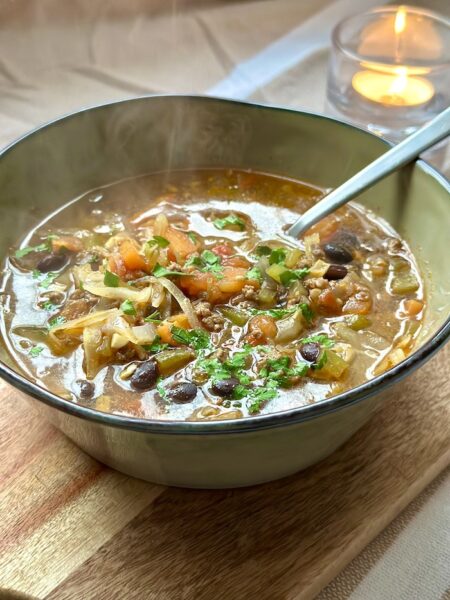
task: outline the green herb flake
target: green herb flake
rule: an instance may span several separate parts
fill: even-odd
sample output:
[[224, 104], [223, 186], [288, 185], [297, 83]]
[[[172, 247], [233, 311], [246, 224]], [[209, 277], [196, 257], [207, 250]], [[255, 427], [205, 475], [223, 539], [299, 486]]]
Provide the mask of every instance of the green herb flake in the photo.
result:
[[49, 301], [46, 302], [46, 303], [42, 305], [42, 309], [46, 311], [51, 312], [58, 306]]
[[156, 353], [160, 352], [166, 349], [167, 349], [168, 345], [167, 343], [161, 343], [161, 339], [160, 336], [156, 336], [152, 343], [149, 345], [144, 345], [143, 347], [147, 352]]
[[190, 240], [195, 244], [197, 243], [197, 237], [195, 233], [193, 232], [188, 232], [187, 234]]
[[57, 326], [61, 325], [66, 322], [66, 318], [64, 316], [60, 315], [52, 318], [48, 321], [48, 329], [50, 330]]
[[300, 340], [301, 344], [312, 343], [318, 343], [324, 347], [326, 348], [330, 348], [336, 343], [325, 334], [316, 334]]
[[156, 235], [146, 243], [150, 246], [157, 246], [161, 248], [167, 248], [170, 244], [169, 240], [161, 236]]
[[241, 231], [245, 230], [245, 222], [241, 218], [233, 213], [223, 218], [214, 219], [213, 224], [217, 229], [222, 230], [230, 226], [238, 226]]
[[132, 301], [128, 299], [126, 299], [120, 306], [120, 308], [124, 314], [132, 316], [134, 316], [138, 313], [136, 313], [136, 309]]
[[311, 323], [314, 317], [314, 313], [310, 307], [307, 303], [301, 303], [300, 306], [303, 316], [308, 324]]
[[252, 268], [248, 270], [246, 277], [250, 280], [255, 280], [261, 282], [263, 278], [262, 272], [260, 268], [256, 266], [253, 266]]
[[173, 339], [179, 343], [190, 346], [195, 350], [207, 349], [211, 347], [210, 335], [203, 329], [198, 328], [196, 329], [188, 330], [172, 325], [171, 332]]
[[326, 351], [325, 349], [319, 358], [318, 362], [312, 366], [313, 369], [318, 370], [322, 369], [327, 362], [328, 360], [328, 356]]
[[31, 253], [49, 251], [51, 248], [51, 243], [48, 239], [47, 241], [38, 245], [34, 246], [30, 246], [18, 249], [15, 253], [15, 258], [21, 258]]
[[263, 246], [258, 246], [255, 251], [255, 254], [258, 256], [268, 256], [271, 254], [272, 250], [269, 246], [261, 245]]
[[120, 280], [117, 274], [113, 273], [108, 270], [105, 270], [104, 279], [103, 281], [105, 286], [110, 287], [119, 287]]
[[156, 310], [146, 317], [144, 319], [145, 322], [155, 323], [157, 324], [161, 323], [161, 318], [160, 314], [158, 310]]
[[165, 388], [161, 379], [159, 379], [156, 385], [156, 388], [161, 398], [165, 400], [167, 397], [167, 392]]
[[29, 354], [31, 357], [35, 357], [39, 356], [44, 349], [44, 347], [42, 346], [34, 346], [29, 350]]
[[186, 275], [186, 273], [182, 272], [175, 271], [171, 271], [162, 266], [158, 263], [157, 262], [153, 270], [153, 276], [157, 277], [157, 278], [161, 277], [178, 276]]
[[258, 387], [251, 390], [247, 403], [247, 407], [250, 414], [254, 414], [259, 412], [265, 403], [277, 397], [277, 391], [274, 387], [268, 386], [270, 387]]
[[280, 281], [283, 286], [287, 286], [294, 281], [302, 279], [309, 273], [309, 269], [303, 268], [304, 269], [292, 270], [288, 269], [280, 274]]
[[270, 265], [283, 263], [286, 257], [286, 253], [287, 253], [285, 248], [280, 247], [272, 250], [271, 251], [269, 258], [269, 263]]

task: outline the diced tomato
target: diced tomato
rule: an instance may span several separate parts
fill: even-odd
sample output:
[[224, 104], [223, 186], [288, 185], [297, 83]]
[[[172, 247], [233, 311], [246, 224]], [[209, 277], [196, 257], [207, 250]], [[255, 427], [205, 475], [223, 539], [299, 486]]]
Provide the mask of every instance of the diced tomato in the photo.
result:
[[126, 269], [132, 271], [140, 270], [145, 271], [147, 268], [147, 264], [143, 256], [139, 252], [133, 243], [129, 240], [124, 240], [120, 245], [119, 251]]
[[342, 311], [345, 314], [360, 314], [364, 315], [370, 313], [372, 306], [372, 299], [370, 295], [365, 293], [363, 297], [359, 297], [361, 293], [358, 293], [351, 297], [350, 297], [344, 305]]
[[175, 228], [169, 227], [166, 231], [164, 237], [170, 242], [170, 246], [168, 248], [168, 258], [173, 261], [182, 262], [190, 255], [198, 250], [198, 245], [193, 242], [187, 234]]
[[338, 300], [333, 292], [329, 287], [321, 292], [316, 301], [317, 308], [320, 313], [324, 314], [333, 315], [337, 315], [341, 313], [342, 309], [342, 304]]
[[251, 345], [265, 344], [270, 339], [276, 338], [277, 328], [275, 321], [272, 317], [264, 315], [258, 315], [251, 319], [248, 326], [248, 334], [246, 337], [246, 341]]
[[229, 258], [225, 258], [222, 262], [222, 266], [233, 267], [248, 269], [250, 266], [249, 262], [245, 257], [241, 256], [234, 256]]
[[206, 294], [206, 300], [213, 303], [224, 302], [234, 295], [239, 293], [245, 285], [251, 285], [254, 287], [259, 287], [259, 282], [255, 280], [246, 279], [247, 269], [235, 267], [224, 267], [222, 273], [222, 278], [217, 278], [213, 273], [199, 271], [195, 271], [189, 276], [180, 277], [179, 284], [181, 288], [191, 297], [197, 297], [201, 294]]
[[176, 341], [172, 338], [171, 329], [174, 325], [180, 328], [186, 329], [190, 329], [190, 324], [188, 318], [184, 313], [179, 313], [181, 314], [174, 315], [170, 317], [157, 326], [156, 331], [158, 336], [160, 336], [162, 342], [167, 343], [171, 345], [178, 345]]
[[219, 244], [215, 246], [211, 249], [212, 252], [219, 256], [223, 257], [230, 256], [234, 254], [234, 250], [229, 244], [223, 243], [224, 244]]

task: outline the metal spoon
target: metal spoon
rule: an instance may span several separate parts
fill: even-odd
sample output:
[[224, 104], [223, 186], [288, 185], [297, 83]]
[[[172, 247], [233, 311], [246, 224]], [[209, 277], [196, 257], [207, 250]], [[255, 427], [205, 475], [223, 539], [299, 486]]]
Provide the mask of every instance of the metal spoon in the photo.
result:
[[287, 230], [287, 234], [296, 238], [317, 222], [373, 185], [377, 182], [419, 156], [419, 154], [450, 135], [450, 106], [423, 127], [368, 165], [344, 183], [331, 192], [306, 212]]

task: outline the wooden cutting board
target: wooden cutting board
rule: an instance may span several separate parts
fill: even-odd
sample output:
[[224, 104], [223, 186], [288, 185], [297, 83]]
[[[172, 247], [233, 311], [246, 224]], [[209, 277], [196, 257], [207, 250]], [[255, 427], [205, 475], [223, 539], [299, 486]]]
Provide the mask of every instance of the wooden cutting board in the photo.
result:
[[0, 392], [0, 585], [38, 598], [85, 600], [157, 599], [162, 600], [308, 599], [312, 598], [450, 462], [450, 414], [448, 370], [450, 351], [450, 346], [404, 382], [396, 392], [388, 392], [384, 408], [340, 450], [320, 464], [285, 480], [246, 489], [218, 491], [193, 491], [153, 485], [121, 475], [89, 458], [54, 428], [38, 418], [13, 389], [2, 382]]

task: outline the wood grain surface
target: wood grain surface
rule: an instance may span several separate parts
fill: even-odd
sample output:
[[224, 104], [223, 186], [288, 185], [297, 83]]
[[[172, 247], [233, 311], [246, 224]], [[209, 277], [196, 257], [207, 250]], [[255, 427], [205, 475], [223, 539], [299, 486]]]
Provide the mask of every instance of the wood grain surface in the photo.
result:
[[402, 383], [401, 390], [389, 391], [383, 409], [341, 449], [320, 464], [290, 478], [248, 489], [217, 491], [193, 491], [153, 485], [118, 474], [85, 455], [55, 429], [35, 415], [11, 387], [0, 383], [0, 586], [43, 599], [66, 600], [138, 599], [181, 600], [239, 599], [304, 600], [312, 598], [450, 462], [448, 362], [450, 355], [449, 345], [429, 363]]

